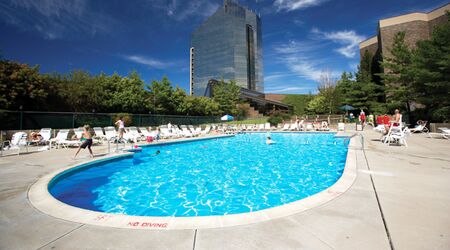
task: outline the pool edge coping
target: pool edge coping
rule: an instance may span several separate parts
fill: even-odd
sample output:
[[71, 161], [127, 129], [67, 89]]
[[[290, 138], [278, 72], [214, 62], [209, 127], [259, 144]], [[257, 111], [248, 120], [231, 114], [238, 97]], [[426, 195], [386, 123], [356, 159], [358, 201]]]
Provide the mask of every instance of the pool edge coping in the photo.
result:
[[[69, 165], [65, 167], [52, 172], [42, 177], [30, 186], [27, 196], [32, 206], [43, 213], [56, 218], [72, 222], [98, 226], [117, 228], [130, 229], [165, 230], [178, 229], [198, 229], [219, 228], [252, 224], [289, 216], [317, 207], [331, 201], [346, 192], [353, 184], [357, 176], [357, 165], [355, 144], [357, 143], [356, 137], [352, 136], [348, 148], [346, 162], [343, 174], [336, 183], [324, 190], [311, 196], [283, 205], [253, 212], [220, 216], [180, 217], [132, 216], [126, 215], [105, 213], [74, 207], [64, 203], [58, 200], [51, 195], [48, 190], [48, 185], [54, 177], [70, 169], [79, 167], [86, 164], [94, 164], [100, 162], [117, 158], [127, 157], [133, 154], [128, 152], [98, 158], [94, 160]], [[196, 141], [196, 139], [189, 139], [182, 142]], [[226, 136], [219, 136], [215, 137], [207, 137], [212, 139]], [[159, 144], [167, 144], [163, 142]]]

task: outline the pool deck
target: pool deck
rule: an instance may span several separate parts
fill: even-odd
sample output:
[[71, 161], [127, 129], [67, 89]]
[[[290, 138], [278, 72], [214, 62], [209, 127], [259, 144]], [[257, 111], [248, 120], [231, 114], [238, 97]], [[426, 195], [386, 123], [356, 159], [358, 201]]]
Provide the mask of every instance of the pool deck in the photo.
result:
[[[62, 149], [0, 158], [0, 249], [450, 249], [450, 140], [426, 138], [425, 134], [415, 134], [408, 138], [408, 147], [387, 146], [378, 141], [380, 135], [368, 129], [362, 133], [349, 131], [349, 134], [360, 133], [364, 136], [364, 151], [359, 137], [354, 138], [358, 142], [354, 147], [357, 166], [357, 179], [349, 190], [336, 198], [320, 206], [290, 216], [247, 225], [212, 229], [163, 230], [157, 231], [120, 229], [70, 222], [47, 215], [34, 208], [30, 203], [27, 196], [29, 187], [42, 177], [56, 170], [88, 160], [87, 151], [81, 151], [79, 160], [70, 160], [76, 149]], [[106, 147], [98, 146], [93, 148], [95, 155], [106, 152]]]

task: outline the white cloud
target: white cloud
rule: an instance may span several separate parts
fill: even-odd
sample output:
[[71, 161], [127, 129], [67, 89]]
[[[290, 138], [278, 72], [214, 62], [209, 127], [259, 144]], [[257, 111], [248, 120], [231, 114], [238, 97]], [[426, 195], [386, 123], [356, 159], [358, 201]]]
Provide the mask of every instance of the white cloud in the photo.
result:
[[166, 68], [174, 65], [176, 63], [170, 62], [165, 62], [152, 58], [143, 56], [135, 55], [126, 55], [121, 57], [129, 61], [133, 62], [147, 66], [151, 68], [161, 69], [165, 69]]
[[300, 9], [304, 9], [310, 7], [319, 5], [329, 0], [275, 0], [274, 2], [274, 6], [276, 7], [278, 11], [292, 11]]
[[355, 31], [351, 30], [338, 31], [328, 32], [323, 32], [316, 28], [313, 28], [311, 32], [317, 35], [320, 39], [329, 40], [339, 44], [343, 46], [336, 49], [337, 52], [348, 58], [353, 58], [356, 56], [359, 49], [359, 43], [367, 38], [363, 37], [365, 36], [358, 35]]
[[277, 73], [268, 74], [264, 76], [264, 82], [266, 83], [274, 81], [277, 81], [287, 77], [293, 76], [295, 75], [291, 73], [275, 72]]
[[295, 92], [308, 90], [308, 91], [312, 88], [308, 87], [287, 87], [283, 88], [265, 88], [265, 92], [270, 93], [291, 93]]
[[80, 32], [91, 36], [100, 33], [108, 33], [112, 31], [112, 27], [117, 27], [117, 23], [110, 17], [98, 12], [95, 12], [91, 9], [87, 0], [67, 0], [63, 1], [57, 0], [47, 0], [43, 1], [31, 0], [6, 0], [0, 2], [0, 20], [25, 30], [33, 30], [38, 32], [43, 35], [45, 39], [55, 39], [64, 38], [72, 36], [73, 37], [76, 32], [78, 36]]
[[317, 59], [312, 59], [307, 57], [303, 57], [298, 55], [294, 55], [285, 57], [286, 65], [287, 67], [298, 76], [304, 78], [312, 80], [316, 82], [320, 81], [321, 77], [326, 71], [330, 71], [332, 78], [337, 77], [341, 74], [338, 70], [334, 70], [330, 69], [323, 65], [323, 63]]
[[294, 19], [293, 22], [296, 26], [300, 26], [299, 27], [304, 25], [305, 23], [305, 22], [299, 19]]
[[[318, 58], [318, 56], [314, 53], [319, 50], [323, 47], [323, 44], [312, 41], [299, 41], [291, 40], [284, 44], [279, 44], [275, 45], [274, 49], [275, 53], [275, 57], [278, 58], [278, 61], [285, 65], [292, 73], [299, 77], [304, 78], [318, 82], [325, 68], [325, 60]], [[337, 71], [332, 73], [337, 75]]]
[[284, 54], [290, 54], [307, 53], [321, 48], [323, 45], [314, 41], [302, 41], [290, 40], [286, 43], [282, 44], [276, 44], [274, 48], [274, 49], [277, 53]]
[[150, 0], [149, 3], [151, 7], [163, 11], [165, 15], [177, 21], [183, 21], [189, 18], [201, 16], [202, 17], [207, 17], [213, 14], [217, 10], [219, 6], [217, 3], [213, 3], [208, 0], [192, 0], [188, 1], [168, 0]]

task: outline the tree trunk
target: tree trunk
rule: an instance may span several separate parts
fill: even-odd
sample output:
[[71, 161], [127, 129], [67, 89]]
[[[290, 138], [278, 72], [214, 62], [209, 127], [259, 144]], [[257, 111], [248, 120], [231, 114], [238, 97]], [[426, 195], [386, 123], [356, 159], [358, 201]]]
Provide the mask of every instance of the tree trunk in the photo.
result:
[[409, 124], [413, 124], [411, 122], [411, 109], [409, 100], [407, 100], [406, 103], [406, 105], [408, 117], [407, 123]]

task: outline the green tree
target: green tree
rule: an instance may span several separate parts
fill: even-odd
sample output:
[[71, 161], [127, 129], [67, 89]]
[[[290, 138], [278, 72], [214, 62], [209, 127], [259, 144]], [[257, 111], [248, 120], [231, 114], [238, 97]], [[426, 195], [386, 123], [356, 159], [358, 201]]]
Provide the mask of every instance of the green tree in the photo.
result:
[[386, 112], [385, 105], [385, 90], [384, 83], [377, 84], [374, 80], [374, 74], [372, 71], [374, 67], [373, 64], [373, 56], [370, 52], [366, 51], [364, 52], [361, 62], [358, 68], [358, 71], [355, 75], [358, 86], [360, 91], [359, 100], [361, 103], [356, 108], [362, 109], [366, 109], [376, 113], [382, 113]]
[[172, 104], [174, 105], [175, 109], [175, 114], [185, 114], [189, 111], [187, 110], [186, 110], [184, 105], [187, 97], [186, 91], [182, 89], [177, 86], [173, 92], [171, 99], [172, 99]]
[[411, 110], [411, 102], [414, 101], [414, 92], [411, 87], [413, 80], [413, 76], [411, 71], [412, 65], [413, 51], [405, 44], [405, 32], [398, 32], [394, 37], [394, 41], [390, 50], [391, 56], [385, 56], [381, 64], [384, 69], [385, 73], [379, 74], [387, 88], [386, 92], [388, 105], [392, 108], [397, 107], [405, 107], [409, 118]]
[[211, 98], [205, 97], [186, 96], [185, 100], [181, 107], [182, 107], [183, 111], [186, 115], [196, 115], [201, 116], [205, 115], [209, 116], [218, 115], [220, 114], [219, 107], [218, 103], [214, 102]]
[[77, 70], [70, 73], [62, 78], [62, 83], [60, 91], [61, 94], [65, 99], [70, 107], [72, 107], [72, 111], [79, 112], [90, 112], [95, 109], [99, 107], [103, 99], [102, 94], [102, 90], [101, 86], [97, 85], [89, 73], [81, 70]]
[[347, 104], [351, 105], [357, 109], [365, 109], [377, 113], [386, 113], [384, 100], [385, 96], [384, 85], [375, 83], [373, 79], [374, 76], [372, 71], [373, 67], [373, 57], [370, 52], [366, 51], [363, 56], [354, 78], [352, 73], [343, 72], [340, 79], [337, 84], [337, 88], [342, 96], [342, 105]]
[[307, 108], [309, 112], [320, 114], [331, 114], [337, 111], [339, 106], [342, 102], [342, 98], [341, 94], [339, 90], [336, 86], [336, 81], [332, 77], [330, 72], [325, 71], [321, 74], [320, 81], [318, 88], [318, 95], [313, 98], [309, 103]]
[[450, 13], [447, 13], [447, 22], [436, 27], [433, 31], [431, 39], [417, 42], [417, 49], [414, 54], [413, 59], [413, 90], [419, 103], [425, 105], [426, 113], [431, 114], [431, 119], [437, 121], [450, 121]]
[[21, 107], [25, 110], [35, 110], [44, 104], [49, 91], [49, 86], [45, 83], [44, 78], [39, 73], [39, 66], [31, 67], [25, 64], [22, 64], [5, 60], [0, 60], [0, 107], [3, 109], [18, 109]]
[[147, 113], [147, 108], [145, 103], [148, 99], [149, 93], [143, 88], [146, 86], [136, 71], [132, 71], [129, 76], [125, 77], [120, 77], [116, 73], [111, 77], [110, 81], [105, 81], [110, 83], [109, 88], [108, 94], [111, 98], [109, 104], [111, 109], [117, 112], [122, 112], [122, 111], [134, 113]]
[[288, 94], [290, 95], [286, 95], [283, 99], [282, 102], [286, 104], [292, 105], [294, 110], [293, 111], [294, 114], [300, 116], [305, 115], [307, 110], [306, 110], [308, 103], [313, 99], [312, 95], [292, 94]]
[[239, 102], [240, 87], [236, 85], [235, 81], [231, 80], [228, 84], [223, 79], [217, 83], [213, 87], [213, 99], [219, 106], [219, 110], [221, 114], [230, 114], [234, 115], [238, 114], [237, 105]]
[[308, 104], [307, 109], [310, 113], [319, 114], [323, 114], [327, 113], [328, 109], [327, 108], [327, 101], [325, 97], [319, 94], [320, 95], [316, 95]]
[[166, 76], [159, 82], [154, 80], [148, 88], [150, 89], [150, 97], [149, 102], [152, 112], [156, 114], [172, 114], [176, 109], [172, 102], [173, 88], [170, 82]]
[[42, 110], [47, 111], [73, 111], [72, 107], [70, 106], [68, 101], [64, 95], [66, 88], [67, 83], [63, 75], [56, 72], [42, 75], [49, 88], [48, 89], [47, 97], [45, 103], [45, 105]]

